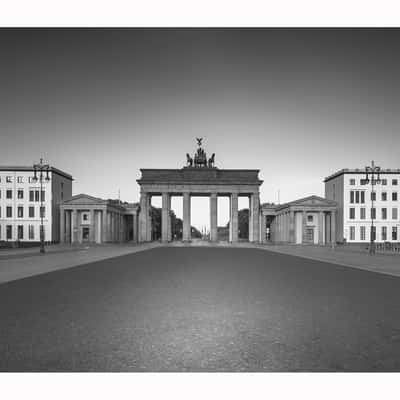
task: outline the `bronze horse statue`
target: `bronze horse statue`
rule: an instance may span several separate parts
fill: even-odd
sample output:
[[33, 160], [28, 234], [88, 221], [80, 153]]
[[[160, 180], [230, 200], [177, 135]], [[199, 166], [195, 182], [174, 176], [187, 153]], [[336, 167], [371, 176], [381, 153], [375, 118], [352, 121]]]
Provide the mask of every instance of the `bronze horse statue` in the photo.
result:
[[208, 166], [209, 168], [213, 168], [214, 166], [215, 158], [215, 154], [214, 152], [210, 158], [209, 158], [208, 162]]
[[186, 154], [187, 160], [187, 165], [190, 167], [194, 166], [193, 165], [193, 159], [188, 153]]

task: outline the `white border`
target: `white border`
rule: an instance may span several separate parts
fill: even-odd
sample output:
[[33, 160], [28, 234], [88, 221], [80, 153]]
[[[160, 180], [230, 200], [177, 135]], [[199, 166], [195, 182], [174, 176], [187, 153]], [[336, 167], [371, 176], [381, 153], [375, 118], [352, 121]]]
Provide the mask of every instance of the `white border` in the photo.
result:
[[0, 26], [7, 27], [34, 27], [47, 26], [54, 27], [101, 26], [108, 27], [115, 26], [138, 27], [208, 27], [213, 26], [236, 27], [271, 27], [288, 26], [305, 27], [309, 26], [322, 27], [398, 26], [400, 18], [398, 1], [392, 0], [302, 0], [239, 0], [205, 0], [201, 1], [179, 0], [149, 0], [145, 1], [131, 0], [61, 0], [15, 0], [1, 1]]

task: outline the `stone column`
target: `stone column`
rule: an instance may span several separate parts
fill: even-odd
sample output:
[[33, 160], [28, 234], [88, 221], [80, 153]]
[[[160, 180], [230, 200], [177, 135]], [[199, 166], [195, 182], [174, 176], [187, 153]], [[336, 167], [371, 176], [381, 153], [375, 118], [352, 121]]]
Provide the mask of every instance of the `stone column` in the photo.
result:
[[190, 218], [191, 220], [190, 209], [190, 193], [186, 192], [184, 193], [183, 194], [183, 241], [190, 241], [191, 239], [191, 223]]
[[253, 195], [249, 196], [249, 214], [248, 231], [248, 238], [249, 242], [253, 242]]
[[90, 222], [89, 241], [93, 243], [95, 242], [95, 213], [93, 209], [91, 209], [90, 212]]
[[145, 242], [148, 240], [147, 237], [147, 231], [148, 231], [147, 227], [149, 222], [148, 220], [149, 216], [148, 203], [148, 194], [145, 192], [141, 192], [140, 201], [140, 211], [139, 215], [138, 234], [138, 241], [141, 242]]
[[162, 202], [161, 223], [161, 241], [165, 243], [166, 242], [168, 242], [168, 231], [169, 225], [168, 221], [169, 217], [169, 194], [167, 193], [162, 193]]
[[107, 221], [107, 213], [106, 209], [103, 209], [102, 212], [102, 236], [101, 241], [102, 243], [106, 243], [108, 241], [107, 234], [108, 230]]
[[172, 241], [172, 228], [171, 211], [171, 195], [169, 195], [168, 198], [168, 211], [169, 209], [168, 216], [168, 240], [169, 242]]
[[307, 219], [306, 211], [303, 210], [302, 213], [302, 243], [303, 245], [306, 241], [306, 222], [307, 224], [306, 217]]
[[291, 243], [295, 243], [295, 220], [294, 211], [291, 210], [289, 216], [289, 242]]
[[336, 211], [331, 211], [331, 242], [333, 246], [336, 244]]
[[77, 215], [78, 215], [77, 210], [73, 209], [71, 213], [71, 243], [76, 243], [77, 241], [78, 232], [76, 231], [78, 230]]
[[218, 224], [217, 220], [218, 200], [217, 193], [211, 193], [210, 198], [210, 240], [214, 242], [218, 241], [218, 229], [217, 224]]
[[66, 243], [70, 243], [72, 242], [71, 231], [71, 213], [69, 210], [65, 210], [65, 229], [66, 233], [65, 240]]
[[318, 222], [318, 243], [319, 245], [323, 245], [324, 244], [323, 237], [323, 220], [324, 214], [321, 210], [319, 213]]
[[147, 200], [147, 241], [152, 241], [152, 219], [151, 200], [151, 195], [148, 195]]
[[260, 239], [261, 243], [266, 243], [266, 217], [265, 215], [261, 213], [261, 217], [260, 218], [261, 222], [260, 229]]
[[259, 218], [260, 208], [259, 193], [257, 193], [252, 196], [253, 197], [252, 206], [252, 210], [253, 230], [253, 242], [258, 242], [259, 240]]
[[237, 243], [238, 241], [238, 194], [236, 193], [232, 193], [231, 196], [231, 218], [230, 225], [232, 230], [232, 234], [231, 239], [232, 243]]
[[62, 207], [60, 210], [60, 243], [65, 243], [65, 211]]

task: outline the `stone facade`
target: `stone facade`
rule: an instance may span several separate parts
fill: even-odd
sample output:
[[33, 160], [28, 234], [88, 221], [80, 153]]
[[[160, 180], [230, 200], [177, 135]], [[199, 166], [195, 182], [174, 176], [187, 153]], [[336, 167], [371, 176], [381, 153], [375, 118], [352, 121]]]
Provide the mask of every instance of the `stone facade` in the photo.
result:
[[141, 189], [139, 221], [139, 242], [151, 241], [151, 225], [150, 208], [151, 196], [162, 195], [162, 242], [168, 242], [171, 238], [170, 208], [171, 196], [181, 196], [183, 200], [183, 241], [191, 241], [191, 222], [190, 207], [191, 197], [196, 195], [209, 196], [210, 200], [210, 234], [212, 242], [217, 240], [217, 196], [228, 196], [230, 200], [230, 225], [229, 240], [234, 243], [238, 241], [238, 196], [246, 196], [250, 198], [249, 238], [250, 242], [258, 242], [260, 238], [259, 215], [260, 202], [259, 197], [259, 188], [262, 182], [258, 177], [259, 170], [232, 170], [212, 168], [183, 167], [185, 168], [164, 170], [158, 169], [141, 169], [142, 176], [137, 181]]
[[64, 201], [60, 206], [60, 243], [99, 243], [132, 241], [138, 242], [137, 224], [139, 205], [135, 204], [122, 203], [115, 200], [105, 200], [83, 194], [74, 196], [69, 200]]
[[[267, 229], [267, 218], [270, 217], [269, 230], [269, 240], [274, 243], [309, 244], [315, 244], [322, 245], [331, 243], [335, 243], [336, 231], [336, 218], [337, 202], [316, 196], [311, 196], [280, 205], [263, 204], [261, 208], [261, 226]], [[261, 234], [261, 242], [267, 242], [267, 236], [265, 230]]]

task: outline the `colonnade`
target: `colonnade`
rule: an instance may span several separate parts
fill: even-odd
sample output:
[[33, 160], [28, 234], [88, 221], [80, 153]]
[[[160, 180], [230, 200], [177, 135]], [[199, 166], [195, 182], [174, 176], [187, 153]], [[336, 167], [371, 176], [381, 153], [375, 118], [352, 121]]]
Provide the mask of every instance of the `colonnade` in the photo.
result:
[[[93, 243], [118, 242], [124, 241], [126, 236], [124, 218], [123, 214], [104, 209], [92, 209], [88, 210], [82, 209], [68, 209], [62, 208], [60, 211], [60, 243], [81, 243], [83, 240], [83, 228], [89, 228], [89, 236], [86, 240]], [[89, 214], [89, 221], [82, 221], [82, 213]]]
[[[274, 242], [295, 243], [305, 243], [308, 241], [307, 234], [307, 228], [313, 228], [317, 229], [318, 237], [318, 244], [334, 243], [336, 240], [336, 211], [334, 210], [325, 211], [321, 210], [317, 211], [309, 211], [302, 209], [304, 210], [287, 210], [276, 215], [271, 225], [271, 237]], [[317, 215], [317, 221], [307, 224], [307, 218], [308, 214]], [[301, 214], [301, 218], [295, 217], [299, 213]], [[265, 234], [263, 237], [265, 241]], [[301, 222], [301, 228], [299, 225]]]
[[[226, 193], [220, 194], [216, 192], [206, 193], [192, 193], [188, 191], [180, 194], [165, 192], [161, 193], [162, 199], [161, 226], [161, 241], [166, 242], [171, 241], [171, 220], [170, 216], [171, 204], [171, 196], [181, 195], [183, 199], [183, 224], [182, 237], [183, 241], [191, 241], [191, 197], [195, 195], [202, 196], [208, 196], [210, 201], [210, 241], [218, 241], [218, 228], [217, 224], [218, 218], [218, 196], [229, 196], [230, 200], [230, 213], [229, 236], [229, 241], [233, 242], [237, 242], [239, 237], [238, 231], [239, 227], [238, 216], [238, 196], [249, 196], [249, 242], [259, 242], [260, 206], [259, 193]], [[152, 193], [143, 191], [142, 190], [140, 200], [139, 227], [139, 242], [151, 241], [151, 199]]]

